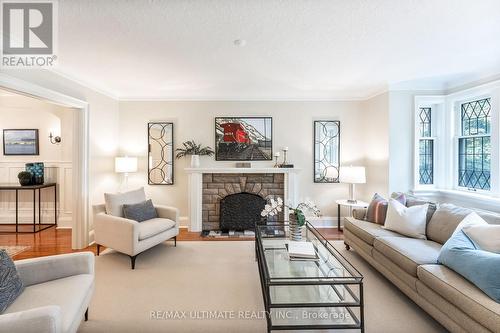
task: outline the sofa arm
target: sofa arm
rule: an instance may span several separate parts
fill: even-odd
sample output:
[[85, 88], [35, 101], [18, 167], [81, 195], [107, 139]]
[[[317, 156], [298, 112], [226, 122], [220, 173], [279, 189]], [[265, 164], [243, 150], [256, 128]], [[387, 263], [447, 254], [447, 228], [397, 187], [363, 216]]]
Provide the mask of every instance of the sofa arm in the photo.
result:
[[94, 216], [94, 227], [95, 241], [97, 244], [109, 247], [123, 253], [130, 255], [135, 255], [134, 251], [135, 245], [139, 240], [139, 229], [138, 231], [139, 222], [124, 218], [114, 216], [103, 213], [99, 213]]
[[19, 333], [38, 333], [42, 332], [47, 333], [57, 333], [61, 332], [61, 312], [60, 307], [51, 305], [52, 306], [45, 306], [17, 312], [0, 315], [0, 332]]
[[82, 252], [78, 253], [73, 253], [49, 256], [15, 261], [15, 264], [20, 277], [23, 282], [24, 286], [28, 286], [71, 276], [82, 274], [94, 274], [94, 256], [92, 252]]
[[360, 220], [364, 220], [366, 216], [367, 210], [366, 208], [357, 208], [352, 210], [352, 216], [356, 219]]
[[179, 209], [178, 209], [174, 207], [159, 205], [155, 205], [156, 210], [159, 217], [162, 218], [166, 218], [176, 222], [176, 226], [178, 224], [179, 220]]

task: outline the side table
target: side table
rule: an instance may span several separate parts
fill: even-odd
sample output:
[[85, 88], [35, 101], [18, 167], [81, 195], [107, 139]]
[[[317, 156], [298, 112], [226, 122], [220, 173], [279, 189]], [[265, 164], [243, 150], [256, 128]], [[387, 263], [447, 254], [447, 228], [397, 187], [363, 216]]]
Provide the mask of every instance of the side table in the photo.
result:
[[337, 200], [335, 201], [338, 207], [337, 214], [338, 212], [338, 229], [340, 232], [341, 228], [341, 206], [348, 207], [349, 209], [349, 215], [351, 218], [353, 208], [367, 208], [369, 205], [369, 203], [359, 200], [355, 202], [351, 202], [347, 200], [343, 199], [341, 200]]

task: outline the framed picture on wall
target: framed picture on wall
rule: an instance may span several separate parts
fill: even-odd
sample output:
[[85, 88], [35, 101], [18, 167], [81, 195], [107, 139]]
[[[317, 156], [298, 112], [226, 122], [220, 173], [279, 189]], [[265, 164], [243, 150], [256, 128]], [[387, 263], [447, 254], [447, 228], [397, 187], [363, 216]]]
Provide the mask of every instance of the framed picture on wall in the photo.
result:
[[339, 183], [340, 148], [340, 121], [331, 121], [314, 121], [314, 183]]
[[215, 156], [217, 161], [249, 161], [272, 160], [272, 117], [215, 117]]
[[174, 125], [172, 122], [148, 122], [148, 185], [174, 185], [174, 135], [173, 137]]
[[39, 142], [38, 129], [3, 129], [3, 151], [4, 155], [39, 155]]

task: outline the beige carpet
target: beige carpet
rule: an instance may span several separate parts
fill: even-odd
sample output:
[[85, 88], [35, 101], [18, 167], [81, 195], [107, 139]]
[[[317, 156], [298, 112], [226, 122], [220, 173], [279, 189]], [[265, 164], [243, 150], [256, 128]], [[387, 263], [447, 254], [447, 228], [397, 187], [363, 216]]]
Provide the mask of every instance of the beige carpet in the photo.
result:
[[[96, 258], [96, 288], [89, 314], [89, 321], [82, 323], [79, 332], [266, 332], [266, 321], [261, 318], [239, 319], [239, 311], [244, 311], [251, 316], [264, 310], [256, 262], [254, 258], [254, 243], [250, 241], [232, 241], [230, 242], [179, 242], [176, 249], [170, 241], [140, 255], [137, 259], [135, 272], [130, 269], [130, 262], [127, 256], [108, 250]], [[365, 324], [366, 332], [400, 333], [445, 332], [443, 328], [352, 251], [347, 252], [343, 249], [342, 242], [334, 242], [335, 246], [341, 251], [364, 276], [365, 306]], [[195, 313], [203, 315], [205, 311], [227, 311], [226, 319], [183, 319], [180, 311], [185, 311], [188, 317]], [[150, 319], [151, 311], [178, 311], [178, 318], [154, 320]], [[230, 311], [236, 311], [235, 319], [231, 319]]]

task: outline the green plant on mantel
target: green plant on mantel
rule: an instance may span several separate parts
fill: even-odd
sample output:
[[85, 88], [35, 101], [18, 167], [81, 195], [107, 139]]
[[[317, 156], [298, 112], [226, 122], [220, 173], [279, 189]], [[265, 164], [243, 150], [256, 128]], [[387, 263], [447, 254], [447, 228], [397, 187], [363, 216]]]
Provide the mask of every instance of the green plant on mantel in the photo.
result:
[[208, 146], [202, 147], [201, 144], [198, 144], [193, 140], [182, 142], [183, 148], [177, 148], [176, 151], [177, 151], [176, 158], [179, 159], [186, 156], [192, 155], [209, 156], [213, 156], [214, 152], [211, 147]]

